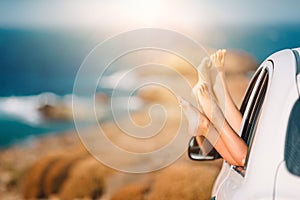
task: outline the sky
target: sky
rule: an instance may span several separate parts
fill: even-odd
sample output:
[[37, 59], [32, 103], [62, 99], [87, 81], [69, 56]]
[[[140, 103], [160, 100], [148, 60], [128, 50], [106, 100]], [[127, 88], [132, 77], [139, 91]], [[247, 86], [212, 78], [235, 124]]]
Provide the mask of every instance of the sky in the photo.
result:
[[69, 0], [28, 0], [24, 1], [18, 0], [0, 0], [0, 27], [43, 28], [53, 29], [78, 28], [112, 28], [121, 27], [124, 29], [129, 29], [147, 27], [158, 27], [171, 28], [175, 26], [188, 27], [192, 27], [198, 25], [227, 24], [242, 24], [248, 23], [252, 24], [269, 23], [285, 23], [300, 22], [300, 12], [299, 14], [300, 1], [296, 0], [275, 1], [247, 0], [249, 1], [233, 0], [187, 0], [183, 1], [170, 0], [166, 1], [158, 0], [95, 0], [91, 1]]

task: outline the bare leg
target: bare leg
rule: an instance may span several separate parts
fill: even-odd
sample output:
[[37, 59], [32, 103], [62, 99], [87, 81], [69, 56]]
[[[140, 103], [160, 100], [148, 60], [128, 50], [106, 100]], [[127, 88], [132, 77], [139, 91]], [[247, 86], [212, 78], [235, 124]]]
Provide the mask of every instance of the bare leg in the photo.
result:
[[[221, 110], [217, 104], [216, 104], [215, 100], [211, 94], [210, 94], [207, 86], [203, 83], [200, 87], [200, 89], [198, 92], [200, 102], [205, 113], [208, 118], [212, 123], [218, 132], [220, 136], [221, 139], [226, 147], [226, 148], [231, 155], [233, 159], [237, 162], [239, 166], [243, 166], [244, 164], [248, 148], [246, 144], [244, 142], [235, 131], [234, 131], [225, 118]], [[219, 153], [222, 155], [220, 151]]]
[[223, 142], [214, 126], [211, 123], [208, 118], [204, 115], [196, 108], [191, 104], [183, 99], [179, 97], [180, 104], [182, 107], [185, 115], [188, 120], [189, 126], [189, 133], [196, 137], [197, 141], [203, 152], [205, 154], [210, 153], [208, 152], [212, 149], [206, 149], [203, 145], [203, 136], [208, 139], [208, 140], [221, 155], [226, 161], [233, 165], [238, 165], [238, 162], [235, 161], [228, 150], [226, 146]]
[[195, 85], [193, 89], [193, 93], [196, 94], [196, 92], [199, 88], [202, 83], [206, 83], [211, 91], [213, 92], [213, 84], [214, 84], [210, 79], [211, 70], [213, 65], [212, 60], [210, 58], [206, 57], [204, 57], [200, 65], [198, 67], [198, 81], [196, 85]]
[[203, 110], [200, 103], [199, 99], [197, 97], [197, 92], [199, 89], [201, 85], [201, 84], [206, 83], [212, 95], [213, 93], [213, 86], [214, 82], [210, 80], [211, 72], [212, 68], [213, 70], [213, 65], [212, 60], [208, 57], [204, 57], [206, 58], [203, 58], [201, 63], [198, 67], [198, 80], [197, 84], [193, 87], [193, 93], [195, 96], [197, 100], [197, 102], [201, 111]]
[[188, 122], [188, 131], [190, 135], [195, 136], [203, 155], [207, 155], [210, 152], [211, 148], [205, 141], [205, 137], [203, 136], [207, 135], [207, 133], [209, 129], [210, 123], [208, 119], [195, 107], [190, 103], [181, 97], [179, 95], [178, 100], [180, 101], [180, 105], [182, 108], [182, 110], [186, 117]]
[[218, 131], [216, 130], [214, 126], [211, 125], [208, 133], [206, 137], [222, 157], [225, 160], [232, 165], [237, 166], [243, 166], [238, 162], [236, 161], [229, 151], [227, 147], [224, 143], [221, 137], [216, 138], [215, 135], [219, 135]]
[[224, 67], [224, 62], [225, 58], [226, 50], [222, 49], [224, 50], [219, 50], [214, 54], [211, 57], [212, 62], [213, 62], [217, 69], [218, 73], [218, 79], [215, 79], [214, 90], [214, 94], [215, 94], [217, 98], [219, 103], [221, 102], [225, 102], [224, 109], [222, 109], [226, 119], [235, 131], [238, 132], [240, 131], [242, 119], [242, 116], [240, 112], [237, 108], [229, 92], [228, 87], [226, 83]]
[[[206, 83], [208, 87], [209, 91], [214, 97], [219, 106], [225, 115], [226, 118], [236, 132], [239, 132], [242, 120], [242, 116], [233, 101], [229, 92], [228, 87], [226, 83], [224, 68], [224, 61], [226, 50], [219, 50], [209, 58], [208, 57], [204, 58], [198, 68], [198, 83], [194, 86], [193, 91], [196, 97], [197, 96], [196, 92], [199, 88], [202, 83]], [[198, 98], [198, 103], [200, 103]]]
[[[178, 97], [178, 99], [185, 115], [188, 121], [188, 126], [189, 134], [193, 135], [191, 136], [201, 135], [205, 136], [207, 133], [210, 123], [207, 119], [203, 113], [202, 113], [195, 107], [187, 101], [181, 97]], [[201, 133], [199, 133], [199, 130], [204, 131]]]

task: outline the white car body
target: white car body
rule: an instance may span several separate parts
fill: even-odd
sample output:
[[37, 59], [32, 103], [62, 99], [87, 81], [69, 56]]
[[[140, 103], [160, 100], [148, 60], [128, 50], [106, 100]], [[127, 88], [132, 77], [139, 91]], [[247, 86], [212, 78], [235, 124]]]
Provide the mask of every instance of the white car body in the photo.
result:
[[[299, 60], [300, 48], [280, 51], [270, 56], [262, 63], [257, 71], [262, 70], [266, 70], [267, 75], [266, 91], [260, 108], [255, 127], [250, 138], [248, 158], [246, 162], [246, 168], [242, 169], [231, 165], [224, 161], [222, 168], [214, 185], [212, 193], [212, 199], [221, 200], [252, 200], [256, 199], [263, 200], [283, 200], [300, 199], [300, 176], [294, 175], [288, 170], [284, 157], [286, 137], [288, 123], [291, 111], [295, 103], [299, 98], [300, 85]], [[243, 117], [243, 122], [240, 136], [242, 136], [242, 132], [247, 122], [245, 118], [250, 111], [249, 105], [245, 104], [246, 105]], [[248, 103], [256, 97], [251, 94]], [[258, 83], [260, 77], [256, 79]], [[255, 93], [255, 85], [253, 90]]]

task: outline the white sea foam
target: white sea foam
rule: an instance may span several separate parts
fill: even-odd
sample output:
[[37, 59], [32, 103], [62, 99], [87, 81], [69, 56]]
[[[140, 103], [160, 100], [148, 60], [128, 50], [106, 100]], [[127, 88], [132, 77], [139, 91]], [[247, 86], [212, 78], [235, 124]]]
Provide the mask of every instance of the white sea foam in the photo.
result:
[[[138, 79], [138, 78], [137, 74], [127, 71], [123, 70], [124, 71], [118, 71], [108, 76], [104, 76], [100, 79], [99, 86], [102, 88], [118, 89], [128, 90], [132, 89], [136, 86]], [[127, 84], [124, 84], [125, 83]]]
[[[82, 119], [79, 120], [88, 121], [92, 116], [87, 116], [86, 111], [90, 106], [87, 97], [80, 97], [69, 94], [64, 96], [59, 96], [53, 93], [41, 93], [43, 94], [28, 96], [18, 96], [4, 97], [0, 98], [0, 119], [9, 119], [23, 122], [29, 124], [33, 126], [37, 126], [49, 122], [38, 109], [46, 105], [50, 105], [55, 107], [59, 109], [61, 105], [62, 106], [67, 107], [72, 113], [72, 98], [77, 98], [76, 102], [82, 111]], [[143, 106], [143, 102], [140, 98], [135, 96], [131, 97], [122, 97], [116, 96], [106, 102], [97, 102], [97, 105], [94, 107], [97, 109], [98, 117], [100, 118], [105, 116], [106, 112], [105, 110], [110, 110], [112, 105], [114, 110], [138, 110]]]
[[33, 125], [34, 125], [38, 124], [42, 122], [42, 119], [39, 112], [38, 113], [39, 101], [39, 96], [26, 96], [24, 97], [9, 97], [1, 98], [0, 101], [0, 109], [1, 117], [12, 118], [27, 122]]
[[39, 111], [39, 108], [44, 105], [56, 105], [58, 101], [64, 101], [64, 97], [59, 97], [59, 96], [52, 93], [43, 93], [38, 95], [24, 96], [18, 96], [4, 97], [0, 98], [0, 118], [8, 118], [16, 120], [22, 121], [31, 125], [38, 125], [42, 123], [45, 123], [45, 120], [42, 115]]

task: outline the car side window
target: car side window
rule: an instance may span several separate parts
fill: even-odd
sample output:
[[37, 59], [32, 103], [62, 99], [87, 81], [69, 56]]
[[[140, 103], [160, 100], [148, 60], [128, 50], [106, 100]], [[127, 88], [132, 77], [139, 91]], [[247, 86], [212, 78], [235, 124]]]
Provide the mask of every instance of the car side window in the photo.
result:
[[266, 68], [261, 68], [254, 76], [252, 80], [245, 96], [242, 104], [240, 110], [243, 116], [243, 127], [241, 131], [241, 137], [245, 142], [249, 146], [254, 126], [258, 116], [261, 106], [263, 102], [267, 86], [268, 80], [268, 72]]
[[248, 146], [249, 147], [251, 147], [251, 141], [253, 140], [254, 134], [254, 130], [258, 121], [259, 116], [261, 108], [263, 103], [267, 88], [268, 82], [268, 77], [269, 79], [268, 73], [266, 69], [265, 68], [262, 72], [262, 78], [259, 83], [258, 88], [255, 94], [249, 114], [247, 117], [247, 124], [245, 124], [243, 132], [244, 133], [242, 137]]
[[247, 105], [249, 102], [249, 101], [251, 94], [252, 93], [257, 80], [262, 70], [263, 69], [258, 69], [255, 73], [248, 87], [245, 95], [243, 99], [243, 101], [240, 108], [240, 113], [241, 111], [242, 115], [244, 115]]
[[300, 176], [300, 99], [298, 99], [294, 105], [291, 112], [289, 119], [285, 144], [284, 160], [285, 160], [288, 171], [293, 174], [297, 176]]
[[242, 167], [235, 167], [234, 169], [240, 173], [242, 175], [244, 175], [247, 166], [247, 162], [249, 157], [249, 153], [251, 148], [253, 139], [255, 134], [255, 130], [258, 120], [261, 108], [264, 101], [265, 96], [267, 89], [268, 84], [269, 76], [268, 70], [266, 68], [262, 68], [258, 73], [256, 73], [254, 78], [253, 78], [251, 83], [246, 94], [242, 105], [240, 110], [243, 115], [243, 126], [242, 130], [241, 137], [244, 140], [248, 147], [248, 152], [245, 164], [245, 167], [241, 168]]

